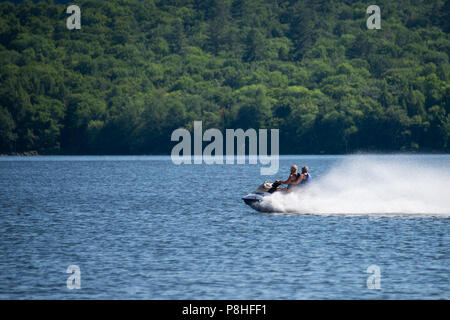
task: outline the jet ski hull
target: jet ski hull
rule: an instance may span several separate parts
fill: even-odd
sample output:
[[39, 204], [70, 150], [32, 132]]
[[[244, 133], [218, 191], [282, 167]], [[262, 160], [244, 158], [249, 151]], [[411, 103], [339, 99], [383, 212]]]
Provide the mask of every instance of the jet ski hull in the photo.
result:
[[276, 212], [272, 206], [270, 201], [263, 201], [273, 194], [268, 192], [272, 189], [273, 184], [266, 181], [255, 190], [242, 198], [244, 200], [245, 204], [249, 206], [255, 210], [261, 212]]
[[271, 194], [267, 192], [254, 192], [249, 194], [242, 198], [246, 204], [252, 208], [257, 211], [264, 212], [271, 212], [274, 210], [270, 210], [273, 208], [268, 207], [267, 204], [263, 204], [263, 202], [264, 198], [270, 196]]

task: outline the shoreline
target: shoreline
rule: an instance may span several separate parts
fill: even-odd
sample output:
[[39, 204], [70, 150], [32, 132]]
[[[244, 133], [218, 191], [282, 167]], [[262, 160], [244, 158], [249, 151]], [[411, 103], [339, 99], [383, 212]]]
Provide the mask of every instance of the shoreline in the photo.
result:
[[[359, 155], [446, 155], [450, 154], [449, 152], [435, 151], [403, 151], [397, 150], [399, 151], [360, 151], [344, 153], [322, 153], [300, 154], [279, 154], [279, 156], [312, 156], [316, 155], [327, 156]], [[170, 156], [170, 154], [73, 154], [69, 153], [49, 154], [40, 154], [36, 151], [29, 151], [25, 152], [18, 152], [6, 153], [0, 154], [0, 157], [19, 157], [52, 156]]]
[[40, 156], [40, 154], [36, 151], [29, 151], [25, 152], [15, 152], [4, 154], [0, 154], [0, 157], [15, 156], [22, 156], [26, 157], [33, 156]]

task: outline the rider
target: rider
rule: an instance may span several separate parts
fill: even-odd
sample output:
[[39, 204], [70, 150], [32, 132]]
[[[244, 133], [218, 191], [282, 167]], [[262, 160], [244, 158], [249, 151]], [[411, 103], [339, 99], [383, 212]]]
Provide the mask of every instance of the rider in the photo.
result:
[[272, 188], [267, 192], [272, 193], [276, 191], [278, 186], [282, 184], [287, 184], [288, 186], [287, 188], [283, 189], [277, 189], [280, 191], [291, 191], [299, 187], [303, 184], [305, 184], [311, 181], [311, 177], [307, 170], [310, 169], [306, 166], [303, 166], [301, 172], [302, 170], [302, 174], [298, 173], [298, 168], [296, 165], [292, 165], [290, 169], [290, 173], [289, 177], [286, 181], [276, 180], [272, 187]]
[[300, 184], [306, 184], [310, 182], [311, 180], [311, 176], [308, 172], [309, 168], [308, 166], [303, 166], [301, 170], [301, 177], [297, 183]]

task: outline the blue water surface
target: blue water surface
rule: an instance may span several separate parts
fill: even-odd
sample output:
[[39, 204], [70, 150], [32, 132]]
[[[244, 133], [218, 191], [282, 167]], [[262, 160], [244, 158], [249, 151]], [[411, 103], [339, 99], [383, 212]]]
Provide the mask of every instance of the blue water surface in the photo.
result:
[[[174, 165], [169, 157], [158, 156], [82, 157], [63, 156], [53, 157], [4, 157], [0, 159], [0, 299], [450, 299], [449, 217], [443, 216], [318, 215], [314, 214], [265, 214], [256, 212], [244, 204], [240, 198], [266, 180], [285, 178], [292, 163], [308, 164], [315, 179], [325, 174], [345, 156], [281, 156], [279, 174], [272, 177], [261, 177], [259, 165]], [[67, 289], [68, 265], [77, 265], [81, 272], [81, 289]], [[377, 265], [380, 269], [381, 288], [377, 290], [367, 288], [368, 270], [369, 265]], [[403, 156], [420, 161], [433, 162], [448, 170], [450, 156]]]

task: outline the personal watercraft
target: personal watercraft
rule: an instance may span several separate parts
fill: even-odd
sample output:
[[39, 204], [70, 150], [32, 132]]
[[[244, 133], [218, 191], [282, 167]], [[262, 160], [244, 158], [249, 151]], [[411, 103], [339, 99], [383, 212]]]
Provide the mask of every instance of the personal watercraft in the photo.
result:
[[276, 186], [271, 183], [266, 181], [255, 190], [242, 198], [247, 205], [254, 209], [258, 211], [265, 212], [272, 212], [273, 209], [269, 202], [263, 200], [271, 196], [273, 192], [276, 190]]

